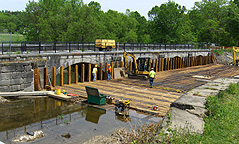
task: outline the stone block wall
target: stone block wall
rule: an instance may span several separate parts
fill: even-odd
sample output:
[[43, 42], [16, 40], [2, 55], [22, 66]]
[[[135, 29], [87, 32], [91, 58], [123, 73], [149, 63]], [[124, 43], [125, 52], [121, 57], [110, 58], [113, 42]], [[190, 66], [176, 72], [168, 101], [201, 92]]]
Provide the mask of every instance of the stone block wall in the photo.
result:
[[5, 92], [24, 91], [34, 91], [34, 73], [32, 67], [33, 65], [31, 61], [25, 61], [27, 62], [20, 61], [22, 62], [6, 62], [0, 63], [0, 92]]

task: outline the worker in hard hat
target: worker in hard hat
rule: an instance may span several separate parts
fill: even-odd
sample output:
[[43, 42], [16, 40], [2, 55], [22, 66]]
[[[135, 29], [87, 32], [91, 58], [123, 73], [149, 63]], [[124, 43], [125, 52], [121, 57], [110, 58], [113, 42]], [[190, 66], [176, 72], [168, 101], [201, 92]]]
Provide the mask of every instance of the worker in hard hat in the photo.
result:
[[108, 76], [107, 74], [108, 80], [111, 80], [111, 75], [112, 69], [110, 64], [108, 64]]
[[154, 71], [154, 68], [151, 68], [151, 71], [149, 72], [149, 76], [150, 88], [154, 87], [153, 86], [153, 82], [155, 78], [155, 74], [156, 75]]
[[97, 69], [97, 65], [94, 66], [96, 67], [94, 67], [92, 72], [93, 76], [93, 81], [97, 80], [96, 79], [96, 75], [98, 70]]

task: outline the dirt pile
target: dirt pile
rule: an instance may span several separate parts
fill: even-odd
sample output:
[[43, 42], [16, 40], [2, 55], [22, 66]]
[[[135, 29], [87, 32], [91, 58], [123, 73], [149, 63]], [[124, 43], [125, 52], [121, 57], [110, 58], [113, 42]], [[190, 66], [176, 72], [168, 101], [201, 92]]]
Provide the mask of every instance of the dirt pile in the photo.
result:
[[221, 54], [214, 53], [214, 54], [217, 64], [229, 65], [233, 65], [233, 55], [232, 54], [228, 52], [224, 52], [224, 53], [220, 55]]

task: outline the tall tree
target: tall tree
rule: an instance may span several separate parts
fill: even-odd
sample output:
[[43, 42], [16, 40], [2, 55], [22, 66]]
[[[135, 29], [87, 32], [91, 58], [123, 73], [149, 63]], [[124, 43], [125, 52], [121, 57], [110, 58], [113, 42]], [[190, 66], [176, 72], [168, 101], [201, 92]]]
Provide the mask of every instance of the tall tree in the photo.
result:
[[163, 4], [159, 7], [157, 6], [153, 7], [151, 11], [149, 11], [148, 15], [150, 19], [151, 27], [152, 28], [151, 33], [153, 37], [152, 38], [154, 42], [162, 42], [164, 43], [175, 42], [175, 41], [178, 36], [178, 32], [180, 24], [185, 12], [186, 12], [186, 9], [183, 5], [183, 7], [174, 2], [170, 0], [167, 3]]
[[228, 0], [203, 0], [200, 2], [196, 2], [194, 7], [192, 11], [190, 11], [190, 17], [193, 23], [194, 27], [194, 31], [198, 36], [198, 40], [202, 42], [211, 42], [216, 44], [222, 40], [227, 33], [225, 30], [225, 26], [227, 17], [227, 10]]

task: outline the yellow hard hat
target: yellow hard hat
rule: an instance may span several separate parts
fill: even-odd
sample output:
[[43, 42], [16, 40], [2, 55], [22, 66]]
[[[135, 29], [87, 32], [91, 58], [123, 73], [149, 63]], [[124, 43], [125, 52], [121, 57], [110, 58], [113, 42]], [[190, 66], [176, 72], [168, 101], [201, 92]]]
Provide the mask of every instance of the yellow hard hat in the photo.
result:
[[65, 92], [65, 90], [62, 91]]

